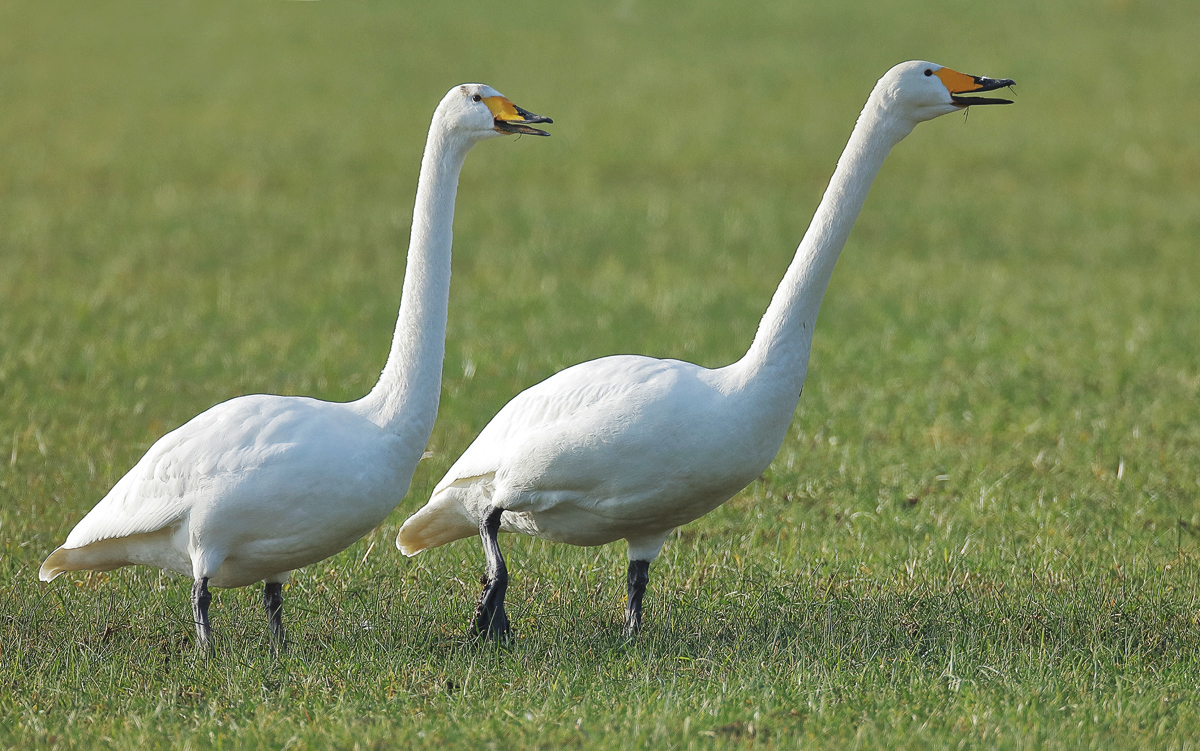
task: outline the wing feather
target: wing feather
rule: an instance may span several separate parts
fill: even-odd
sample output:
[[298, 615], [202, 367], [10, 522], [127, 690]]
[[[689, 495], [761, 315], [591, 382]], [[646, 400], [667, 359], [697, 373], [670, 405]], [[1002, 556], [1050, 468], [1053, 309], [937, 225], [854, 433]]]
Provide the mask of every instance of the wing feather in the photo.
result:
[[639, 356], [622, 355], [586, 362], [564, 370], [519, 394], [503, 407], [435, 487], [430, 501], [449, 488], [459, 486], [473, 477], [492, 477], [506, 464], [506, 460], [531, 437], [553, 433], [556, 425], [575, 422], [582, 416], [607, 403], [621, 403], [628, 409], [630, 394], [643, 390], [682, 363]]
[[[144, 456], [74, 528], [62, 547], [78, 548], [103, 540], [158, 531], [177, 523], [196, 507], [219, 500], [229, 502], [230, 483], [240, 478], [257, 478], [270, 464], [270, 478], [311, 474], [324, 455], [311, 456], [307, 448], [326, 445], [340, 437], [343, 451], [355, 451], [347, 442], [356, 432], [342, 432], [340, 418], [357, 420], [334, 406], [303, 398], [251, 395], [218, 404], [158, 440]], [[328, 472], [358, 466], [363, 462], [332, 462], [337, 466], [324, 467]], [[293, 483], [276, 483], [278, 492], [294, 493]], [[326, 420], [305, 420], [304, 415], [319, 410]], [[260, 487], [268, 478], [254, 485], [259, 495], [272, 489]], [[258, 503], [275, 500], [259, 496]], [[374, 467], [357, 470], [371, 472]]]

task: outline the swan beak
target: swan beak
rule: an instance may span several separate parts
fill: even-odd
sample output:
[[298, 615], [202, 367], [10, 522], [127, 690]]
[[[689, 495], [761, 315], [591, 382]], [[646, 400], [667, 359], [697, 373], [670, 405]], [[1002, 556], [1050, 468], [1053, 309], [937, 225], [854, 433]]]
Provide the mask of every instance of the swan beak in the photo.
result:
[[1013, 104], [1011, 100], [997, 98], [975, 97], [964, 97], [959, 95], [966, 93], [975, 93], [1011, 87], [1016, 83], [1011, 79], [997, 79], [963, 74], [948, 68], [943, 67], [934, 73], [943, 83], [951, 95], [952, 103], [960, 107], [975, 105], [1004, 104]]
[[553, 123], [552, 118], [536, 115], [514, 104], [504, 96], [492, 96], [483, 100], [493, 115], [494, 119], [494, 128], [497, 132], [523, 134], [542, 136], [550, 136], [548, 132], [529, 126], [534, 123]]

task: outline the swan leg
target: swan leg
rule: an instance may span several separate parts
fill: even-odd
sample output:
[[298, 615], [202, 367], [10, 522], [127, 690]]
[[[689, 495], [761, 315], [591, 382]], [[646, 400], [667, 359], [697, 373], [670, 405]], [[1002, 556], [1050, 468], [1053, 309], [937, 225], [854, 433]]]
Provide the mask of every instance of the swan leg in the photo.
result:
[[641, 627], [642, 602], [646, 587], [649, 581], [649, 570], [650, 562], [643, 560], [634, 560], [629, 563], [627, 578], [627, 603], [623, 633], [628, 637], [637, 635]]
[[282, 591], [282, 583], [272, 582], [266, 582], [264, 589], [263, 602], [268, 618], [270, 631], [279, 646], [284, 645], [284, 633], [282, 623], [282, 608], [283, 604]]
[[508, 576], [505, 562], [499, 547], [497, 537], [500, 526], [503, 509], [494, 507], [481, 519], [479, 529], [486, 561], [486, 573], [481, 579], [483, 590], [474, 616], [473, 633], [491, 638], [506, 636], [509, 632], [509, 622], [504, 609], [504, 599], [508, 583]]
[[214, 650], [208, 613], [208, 609], [211, 601], [211, 595], [207, 588], [208, 577], [202, 577], [194, 582], [192, 589], [192, 603], [194, 620], [198, 639], [198, 646], [207, 650], [211, 656]]

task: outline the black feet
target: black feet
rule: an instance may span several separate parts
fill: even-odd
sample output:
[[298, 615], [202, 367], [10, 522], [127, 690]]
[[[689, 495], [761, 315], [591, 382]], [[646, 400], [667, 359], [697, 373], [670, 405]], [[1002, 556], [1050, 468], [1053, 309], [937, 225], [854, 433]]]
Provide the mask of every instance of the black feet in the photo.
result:
[[284, 644], [284, 633], [282, 623], [282, 608], [283, 604], [282, 591], [282, 583], [266, 583], [264, 589], [263, 604], [268, 617], [269, 627], [277, 645], [281, 648]]
[[497, 538], [503, 510], [499, 508], [493, 508], [480, 522], [480, 531], [486, 562], [486, 573], [481, 579], [483, 589], [474, 617], [472, 633], [490, 638], [497, 638], [505, 636], [509, 633], [509, 622], [504, 609], [504, 599], [508, 582], [508, 576], [505, 562], [499, 548]]
[[640, 631], [641, 625], [642, 602], [646, 587], [649, 581], [649, 561], [630, 561], [627, 576], [627, 603], [623, 633], [626, 637], [635, 636]]
[[208, 614], [208, 609], [212, 598], [207, 587], [208, 578], [204, 577], [194, 582], [192, 589], [192, 601], [194, 621], [197, 633], [199, 647], [206, 650], [211, 656], [214, 651]]

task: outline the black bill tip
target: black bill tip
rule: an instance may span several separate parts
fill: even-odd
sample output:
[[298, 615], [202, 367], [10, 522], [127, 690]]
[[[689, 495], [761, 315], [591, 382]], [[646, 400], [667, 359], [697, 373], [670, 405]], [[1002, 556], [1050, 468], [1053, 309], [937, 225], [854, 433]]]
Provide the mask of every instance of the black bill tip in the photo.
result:
[[534, 114], [514, 104], [514, 109], [521, 116], [522, 120], [494, 119], [494, 127], [498, 132], [542, 136], [550, 136], [548, 132], [537, 128], [529, 127], [533, 124], [554, 123], [551, 118]]
[[966, 92], [972, 94], [1000, 89], [1013, 87], [1016, 82], [1012, 79], [995, 79], [979, 76], [972, 76], [977, 87], [970, 91], [951, 95], [952, 102], [957, 105], [962, 106], [1003, 104], [1013, 104], [1012, 100], [997, 98], [965, 96]]

